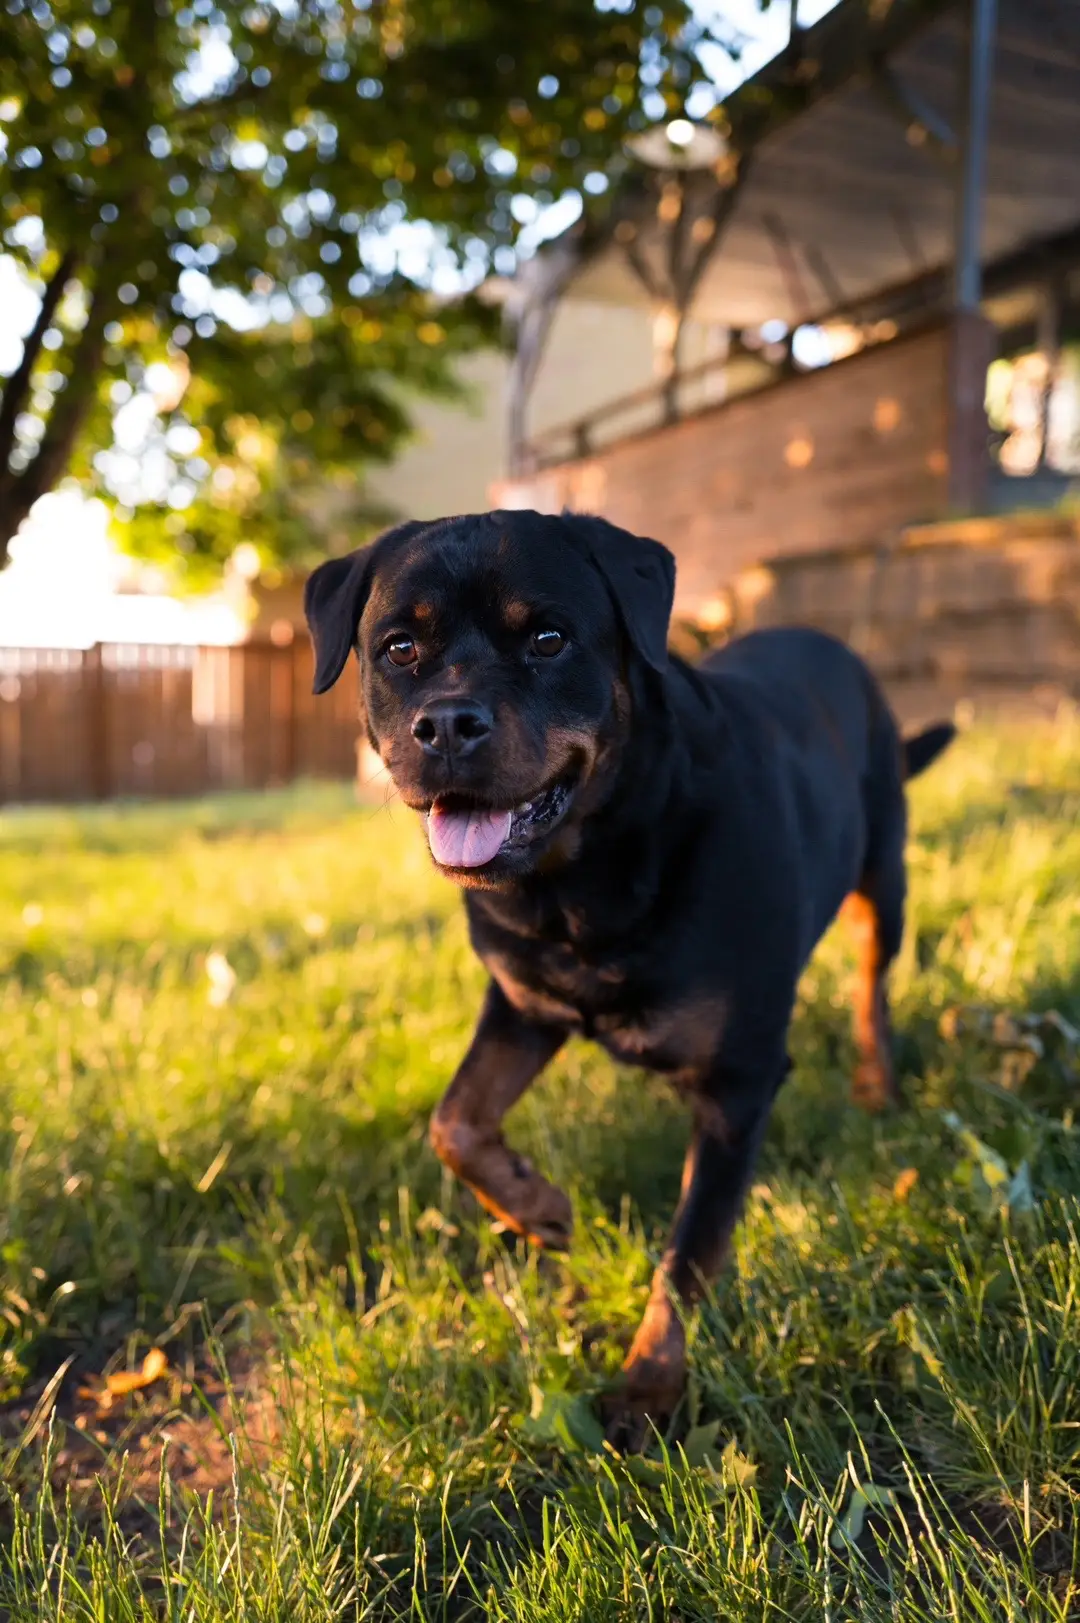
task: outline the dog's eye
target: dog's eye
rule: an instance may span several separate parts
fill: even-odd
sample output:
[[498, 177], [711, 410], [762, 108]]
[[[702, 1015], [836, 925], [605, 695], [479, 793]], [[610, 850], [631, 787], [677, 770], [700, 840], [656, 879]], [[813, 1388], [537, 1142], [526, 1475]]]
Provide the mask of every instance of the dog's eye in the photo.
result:
[[402, 636], [392, 639], [386, 647], [386, 656], [391, 663], [401, 668], [416, 663], [418, 654], [414, 641], [410, 638]]
[[552, 629], [544, 629], [533, 633], [530, 641], [531, 651], [535, 654], [545, 657], [551, 657], [560, 653], [566, 645], [566, 638], [559, 632]]

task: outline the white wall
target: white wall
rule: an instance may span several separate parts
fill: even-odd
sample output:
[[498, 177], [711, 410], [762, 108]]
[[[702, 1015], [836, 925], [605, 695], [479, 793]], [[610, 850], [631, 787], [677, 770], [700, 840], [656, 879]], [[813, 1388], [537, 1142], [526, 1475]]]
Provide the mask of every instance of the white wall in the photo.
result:
[[[456, 513], [487, 510], [490, 485], [507, 474], [505, 391], [509, 363], [503, 354], [488, 351], [468, 358], [458, 369], [475, 396], [471, 407], [414, 398], [408, 402], [418, 435], [393, 465], [376, 471], [369, 480], [372, 496], [404, 517], [430, 518]], [[651, 319], [649, 310], [566, 300], [556, 315], [531, 401], [530, 430], [533, 434], [580, 419], [601, 405], [654, 383]], [[690, 327], [684, 341], [684, 364], [691, 366], [707, 355], [712, 337], [706, 330]], [[633, 426], [629, 418], [620, 428]]]

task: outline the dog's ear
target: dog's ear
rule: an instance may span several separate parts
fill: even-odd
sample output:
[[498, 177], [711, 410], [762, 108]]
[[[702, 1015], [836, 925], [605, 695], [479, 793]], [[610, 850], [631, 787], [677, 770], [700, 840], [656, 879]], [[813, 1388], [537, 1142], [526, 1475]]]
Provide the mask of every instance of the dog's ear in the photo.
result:
[[344, 557], [328, 559], [309, 576], [304, 589], [304, 610], [315, 653], [314, 694], [322, 694], [333, 686], [341, 674], [355, 643], [358, 624], [369, 592], [373, 560], [378, 544], [374, 544]]
[[675, 586], [675, 559], [669, 550], [656, 541], [631, 534], [598, 517], [564, 511], [562, 518], [586, 549], [605, 580], [633, 648], [648, 665], [660, 673], [667, 668], [667, 640]]
[[355, 645], [358, 627], [371, 587], [377, 556], [389, 542], [417, 533], [428, 526], [420, 522], [409, 521], [385, 533], [369, 546], [342, 557], [328, 560], [313, 571], [304, 587], [304, 610], [315, 652], [314, 694], [323, 694], [338, 680]]

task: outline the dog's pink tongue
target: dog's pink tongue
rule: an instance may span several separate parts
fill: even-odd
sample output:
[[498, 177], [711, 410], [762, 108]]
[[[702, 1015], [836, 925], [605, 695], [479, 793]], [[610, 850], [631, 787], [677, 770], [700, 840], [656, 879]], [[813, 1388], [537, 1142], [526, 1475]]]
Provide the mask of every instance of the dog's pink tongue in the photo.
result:
[[491, 861], [509, 835], [511, 824], [511, 812], [480, 809], [458, 811], [446, 810], [434, 804], [428, 816], [427, 826], [430, 849], [436, 862], [447, 867], [479, 867]]

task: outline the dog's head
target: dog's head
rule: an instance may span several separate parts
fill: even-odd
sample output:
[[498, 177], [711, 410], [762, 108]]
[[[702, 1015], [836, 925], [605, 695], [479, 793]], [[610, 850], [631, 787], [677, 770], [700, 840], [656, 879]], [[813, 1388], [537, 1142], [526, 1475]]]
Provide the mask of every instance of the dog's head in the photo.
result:
[[367, 548], [320, 566], [306, 584], [305, 609], [316, 653], [315, 692], [323, 692], [337, 680], [354, 648], [360, 661], [363, 710], [369, 734], [404, 802], [425, 815], [433, 860], [462, 885], [493, 887], [566, 860], [577, 849], [582, 823], [609, 792], [628, 727], [632, 688], [665, 668], [675, 560], [659, 543], [632, 536], [597, 518], [568, 514], [556, 519], [529, 512], [498, 512], [401, 526]]

